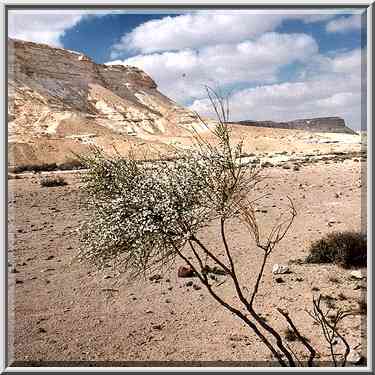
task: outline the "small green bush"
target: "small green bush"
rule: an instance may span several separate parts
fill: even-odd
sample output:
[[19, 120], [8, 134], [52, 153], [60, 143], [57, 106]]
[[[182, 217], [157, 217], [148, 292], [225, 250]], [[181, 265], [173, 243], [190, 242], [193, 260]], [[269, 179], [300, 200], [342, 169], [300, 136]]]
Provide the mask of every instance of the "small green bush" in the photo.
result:
[[306, 263], [334, 263], [346, 268], [366, 267], [367, 261], [367, 239], [365, 234], [359, 232], [349, 231], [343, 232], [333, 232], [318, 240], [313, 242], [309, 250], [310, 252], [306, 259]]
[[63, 186], [67, 185], [67, 183], [63, 177], [59, 176], [55, 176], [53, 177], [45, 177], [40, 180], [40, 185], [43, 187], [50, 187]]

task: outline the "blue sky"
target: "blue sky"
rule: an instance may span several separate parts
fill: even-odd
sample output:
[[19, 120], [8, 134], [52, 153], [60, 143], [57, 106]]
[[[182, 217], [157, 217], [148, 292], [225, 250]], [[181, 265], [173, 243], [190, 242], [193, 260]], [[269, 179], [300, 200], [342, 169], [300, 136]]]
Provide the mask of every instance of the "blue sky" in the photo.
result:
[[176, 13], [164, 11], [159, 13], [130, 11], [54, 10], [11, 11], [9, 15], [9, 37], [39, 42], [84, 53], [98, 63], [134, 65], [144, 70], [157, 82], [160, 91], [179, 103], [206, 115], [211, 115], [211, 110], [205, 94], [204, 85], [208, 85], [229, 95], [233, 120], [253, 119], [264, 120], [281, 120], [325, 116], [342, 116], [352, 128], [361, 129], [361, 92], [365, 89], [361, 77], [366, 49], [364, 41], [365, 27], [359, 10], [320, 10], [313, 11], [227, 10], [212, 10]]

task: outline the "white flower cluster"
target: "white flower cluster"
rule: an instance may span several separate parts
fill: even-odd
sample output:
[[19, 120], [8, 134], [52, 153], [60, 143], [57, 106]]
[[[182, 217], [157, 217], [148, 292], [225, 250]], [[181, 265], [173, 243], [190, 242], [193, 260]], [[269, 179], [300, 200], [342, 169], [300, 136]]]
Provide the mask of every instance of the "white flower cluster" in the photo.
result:
[[235, 149], [232, 155], [225, 143], [219, 147], [204, 145], [194, 151], [185, 153], [172, 160], [149, 163], [137, 161], [132, 158], [108, 158], [99, 151], [85, 160], [90, 172], [84, 177], [84, 184], [87, 194], [87, 202], [91, 208], [92, 216], [82, 225], [82, 245], [79, 256], [103, 265], [114, 260], [126, 265], [127, 269], [141, 271], [152, 265], [173, 259], [179, 249], [202, 228], [218, 215], [226, 215], [238, 194], [243, 188], [234, 162], [240, 150]]

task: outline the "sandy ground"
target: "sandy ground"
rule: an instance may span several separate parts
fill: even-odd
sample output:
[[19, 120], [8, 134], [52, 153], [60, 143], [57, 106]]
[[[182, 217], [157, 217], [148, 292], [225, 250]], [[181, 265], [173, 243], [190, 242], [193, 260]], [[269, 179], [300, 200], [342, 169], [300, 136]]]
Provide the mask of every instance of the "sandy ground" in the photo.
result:
[[[63, 187], [40, 187], [38, 175], [22, 179], [9, 179], [9, 253], [8, 257], [9, 297], [9, 323], [10, 355], [14, 365], [54, 365], [135, 366], [171, 365], [186, 366], [269, 366], [273, 365], [267, 350], [254, 333], [237, 318], [218, 304], [203, 287], [199, 289], [199, 279], [177, 278], [177, 267], [184, 264], [180, 259], [156, 281], [140, 280], [129, 284], [123, 274], [118, 275], [111, 269], [98, 272], [90, 265], [73, 261], [79, 242], [78, 225], [89, 213], [80, 203], [83, 197], [79, 189], [79, 174], [64, 174], [70, 185]], [[365, 215], [366, 162], [352, 158], [342, 161], [325, 161], [303, 165], [298, 171], [279, 167], [267, 168], [263, 171], [268, 177], [255, 194], [271, 191], [272, 197], [264, 200], [264, 213], [259, 212], [259, 219], [267, 229], [287, 202], [286, 196], [290, 196], [294, 201], [298, 214], [290, 231], [271, 256], [255, 305], [264, 318], [283, 333], [287, 324], [276, 310], [277, 306], [287, 309], [302, 333], [318, 348], [321, 362], [329, 359], [329, 353], [318, 327], [314, 325], [305, 310], [311, 308], [312, 297], [320, 293], [332, 296], [337, 307], [358, 309], [358, 300], [366, 294], [366, 276], [361, 281], [351, 279], [349, 271], [333, 265], [288, 264], [292, 272], [281, 276], [284, 282], [277, 284], [271, 270], [274, 263], [284, 264], [307, 256], [310, 242], [333, 230], [358, 230], [365, 228]], [[260, 264], [261, 254], [239, 221], [235, 219], [228, 224], [228, 235], [242, 285], [250, 291]], [[365, 315], [357, 314], [346, 319], [340, 329], [351, 345], [366, 353]], [[216, 222], [199, 236], [209, 247], [224, 255]], [[231, 284], [229, 280], [214, 288], [229, 302], [239, 306]], [[289, 343], [297, 353], [300, 349], [299, 343]], [[226, 276], [218, 276], [218, 284], [226, 280]]]

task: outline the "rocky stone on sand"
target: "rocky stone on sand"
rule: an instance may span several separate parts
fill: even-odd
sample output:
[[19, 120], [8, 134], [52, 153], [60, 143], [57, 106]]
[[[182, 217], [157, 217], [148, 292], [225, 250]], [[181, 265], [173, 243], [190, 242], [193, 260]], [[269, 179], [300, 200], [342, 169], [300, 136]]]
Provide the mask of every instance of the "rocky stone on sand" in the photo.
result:
[[354, 270], [356, 271], [352, 271], [350, 274], [350, 278], [355, 279], [362, 279], [363, 277], [363, 276], [360, 270]]
[[191, 268], [190, 267], [180, 266], [178, 269], [178, 277], [182, 278], [186, 278], [195, 276], [194, 270]]
[[290, 272], [289, 267], [286, 265], [278, 264], [274, 264], [272, 269], [272, 273], [275, 275], [280, 274], [285, 274]]
[[162, 276], [159, 274], [155, 274], [149, 277], [150, 282], [151, 281], [158, 281], [162, 279]]
[[285, 280], [280, 277], [279, 277], [275, 279], [276, 283], [285, 283]]

